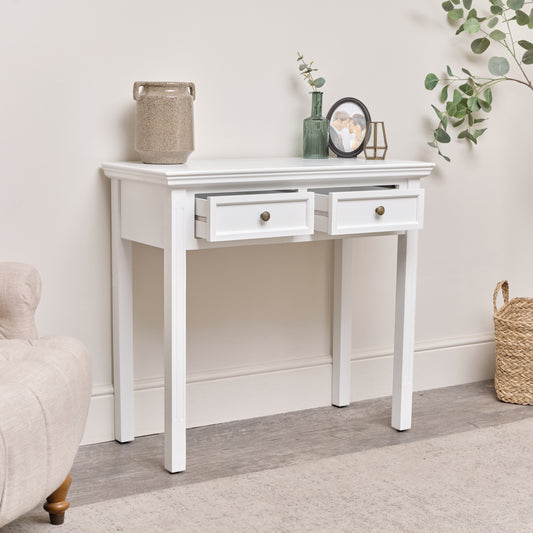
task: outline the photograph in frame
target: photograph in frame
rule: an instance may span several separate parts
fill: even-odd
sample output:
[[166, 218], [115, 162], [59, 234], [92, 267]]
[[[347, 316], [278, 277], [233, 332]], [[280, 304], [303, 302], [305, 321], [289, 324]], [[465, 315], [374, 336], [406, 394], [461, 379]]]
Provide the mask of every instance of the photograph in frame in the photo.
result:
[[367, 107], [360, 101], [351, 97], [345, 97], [335, 103], [329, 111], [327, 117], [330, 122], [330, 132], [329, 147], [338, 157], [355, 157], [363, 151], [367, 124], [371, 119]]

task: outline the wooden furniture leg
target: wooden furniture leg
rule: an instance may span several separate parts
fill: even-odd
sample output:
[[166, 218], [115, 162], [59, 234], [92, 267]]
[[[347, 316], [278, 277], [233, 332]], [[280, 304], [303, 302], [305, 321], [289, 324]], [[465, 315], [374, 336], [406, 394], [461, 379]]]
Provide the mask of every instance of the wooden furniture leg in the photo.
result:
[[47, 498], [47, 502], [42, 507], [49, 513], [50, 519], [50, 524], [57, 525], [63, 524], [64, 520], [65, 511], [69, 508], [70, 504], [66, 499], [67, 494], [71, 484], [72, 479], [69, 473], [66, 478], [59, 488], [55, 491]]
[[340, 407], [349, 405], [351, 388], [351, 356], [352, 344], [351, 340], [352, 322], [352, 239], [347, 238], [335, 240], [334, 247], [334, 298], [333, 341], [332, 390], [332, 405]]
[[392, 413], [392, 427], [400, 431], [410, 429], [412, 412], [413, 374], [415, 319], [417, 256], [418, 230], [411, 230], [398, 237], [396, 303], [393, 380]]
[[132, 242], [121, 238], [121, 183], [117, 180], [112, 180], [112, 273], [113, 327], [113, 378], [115, 409], [115, 437], [118, 442], [129, 442], [134, 440], [134, 381], [133, 358], [133, 328], [132, 265]]
[[184, 237], [185, 217], [185, 192], [172, 190], [167, 211], [168, 218], [164, 252], [164, 308], [165, 366], [164, 370], [165, 382], [165, 423], [164, 446], [164, 463], [166, 470], [172, 473], [184, 471], [186, 466], [186, 250]]

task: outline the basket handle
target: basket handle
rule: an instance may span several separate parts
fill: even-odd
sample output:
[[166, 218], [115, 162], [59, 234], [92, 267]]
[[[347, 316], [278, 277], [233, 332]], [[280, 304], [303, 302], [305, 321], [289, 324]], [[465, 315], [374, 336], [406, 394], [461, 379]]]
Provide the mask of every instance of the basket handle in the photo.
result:
[[498, 310], [496, 302], [499, 292], [501, 289], [503, 295], [504, 305], [508, 303], [509, 299], [509, 285], [507, 280], [503, 281], [500, 281], [497, 285], [494, 292], [493, 297], [493, 302], [494, 312], [497, 312]]

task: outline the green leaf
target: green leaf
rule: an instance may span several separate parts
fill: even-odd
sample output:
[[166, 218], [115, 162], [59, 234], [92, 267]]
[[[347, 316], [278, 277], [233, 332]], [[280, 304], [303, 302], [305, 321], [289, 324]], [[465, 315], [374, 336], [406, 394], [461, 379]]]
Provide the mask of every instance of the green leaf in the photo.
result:
[[469, 133], [468, 129], [467, 129], [460, 132], [457, 137], [459, 139], [466, 138]]
[[519, 40], [517, 43], [523, 48], [527, 50], [529, 50], [533, 49], [533, 43], [530, 42], [526, 40]]
[[455, 114], [457, 111], [457, 105], [452, 102], [448, 101], [446, 105], [446, 112], [451, 116], [455, 116]]
[[448, 143], [452, 140], [451, 139], [449, 135], [443, 128], [439, 127], [435, 132], [435, 137], [438, 142], [443, 143]]
[[453, 103], [457, 105], [458, 104], [461, 102], [462, 98], [462, 96], [459, 90], [455, 89], [454, 91], [453, 98]]
[[434, 148], [437, 148], [437, 144], [434, 140], [433, 142], [428, 142], [427, 144], [430, 146]]
[[480, 29], [480, 24], [477, 18], [469, 18], [465, 21], [464, 26], [464, 30], [468, 33], [473, 34], [477, 33]]
[[447, 71], [448, 75], [453, 77], [454, 75], [450, 67], [448, 66], [446, 66]]
[[502, 57], [497, 57], [495, 56], [490, 59], [488, 63], [488, 68], [491, 74], [495, 76], [503, 76], [509, 72], [510, 66], [506, 58]]
[[482, 135], [487, 129], [488, 128], [482, 128], [484, 129], [475, 130], [474, 135], [474, 136], [476, 139]]
[[443, 115], [443, 114], [437, 107], [432, 104], [431, 107], [433, 108], [439, 119], [440, 120], [442, 121]]
[[456, 110], [453, 116], [458, 119], [464, 118], [468, 111], [465, 101], [465, 105], [461, 104], [457, 106]]
[[425, 88], [429, 90], [433, 90], [435, 88], [439, 81], [438, 77], [434, 74], [430, 73], [426, 76], [425, 81]]
[[304, 64], [300, 65], [299, 66], [299, 70], [302, 71], [306, 69], [306, 65]]
[[459, 20], [464, 17], [464, 13], [463, 9], [454, 9], [448, 12], [448, 17], [452, 20]]
[[475, 76], [470, 72], [470, 71], [465, 68], [460, 69], [466, 74], [471, 77]]
[[528, 25], [529, 21], [529, 16], [524, 12], [520, 10], [519, 10], [517, 11], [516, 12], [516, 20], [518, 25], [523, 26], [524, 26]]
[[472, 134], [468, 133], [467, 135], [467, 139], [471, 141], [475, 144], [477, 144], [477, 139]]
[[469, 97], [467, 103], [469, 109], [473, 112], [479, 111], [480, 107], [479, 103], [478, 102], [478, 98], [474, 96]]
[[527, 50], [524, 54], [522, 58], [522, 62], [525, 64], [530, 65], [528, 64], [533, 64], [533, 50]]
[[483, 94], [486, 101], [490, 104], [492, 103], [492, 92], [491, 88], [487, 88], [484, 92]]
[[492, 109], [491, 105], [487, 102], [483, 100], [478, 98], [478, 102], [482, 110], [486, 112], [490, 112]]
[[501, 7], [493, 5], [490, 9], [491, 13], [495, 15], [501, 15], [503, 14], [503, 10]]
[[480, 119], [475, 119], [474, 122], [474, 124], [477, 124], [485, 121], [487, 119], [483, 118], [478, 118]]
[[472, 0], [463, 0], [463, 3], [464, 7], [468, 10], [470, 9], [472, 4]]
[[507, 6], [511, 9], [515, 10], [519, 10], [523, 7], [524, 3], [524, 0], [507, 0]]
[[488, 38], [484, 37], [483, 38], [479, 38], [472, 41], [471, 46], [472, 51], [477, 54], [481, 54], [486, 51], [490, 44], [490, 40]]
[[458, 5], [460, 4], [460, 0], [450, 0], [454, 3], [452, 4]]
[[464, 31], [464, 24], [463, 24], [461, 25], [460, 25], [455, 34], [456, 35], [458, 35]]
[[469, 126], [472, 126], [474, 123], [474, 121], [472, 113], [470, 112], [468, 115], [468, 122]]
[[490, 33], [490, 37], [494, 40], [497, 41], [501, 41], [505, 39], [506, 38], [506, 34], [500, 30], [495, 30]]
[[448, 156], [444, 155], [440, 150], [438, 152], [439, 156], [440, 156], [446, 160], [448, 162], [452, 161], [451, 160]]
[[442, 102], [446, 102], [446, 101], [448, 97], [448, 85], [445, 85], [442, 89], [440, 97]]
[[529, 16], [529, 20], [528, 27], [529, 29], [533, 29], [533, 9], [532, 9]]
[[492, 5], [498, 6], [503, 8], [504, 6], [503, 0], [489, 0]]
[[320, 78], [315, 79], [314, 85], [316, 88], [320, 88], [321, 87], [325, 84], [326, 80], [322, 77], [318, 77]]
[[458, 127], [462, 125], [464, 123], [465, 119], [466, 118], [462, 118], [462, 119], [457, 121], [452, 124], [454, 127]]
[[450, 1], [446, 1], [442, 3], [442, 8], [447, 12], [452, 11], [454, 8], [454, 4]]
[[442, 121], [442, 125], [445, 131], [447, 129], [448, 123], [448, 116], [444, 115], [443, 114]]
[[465, 83], [460, 86], [459, 85], [459, 90], [460, 90], [464, 93], [469, 96], [472, 96], [474, 92], [474, 91], [471, 85], [467, 83]]
[[499, 21], [498, 17], [493, 17], [487, 24], [489, 28], [493, 28], [497, 25]]

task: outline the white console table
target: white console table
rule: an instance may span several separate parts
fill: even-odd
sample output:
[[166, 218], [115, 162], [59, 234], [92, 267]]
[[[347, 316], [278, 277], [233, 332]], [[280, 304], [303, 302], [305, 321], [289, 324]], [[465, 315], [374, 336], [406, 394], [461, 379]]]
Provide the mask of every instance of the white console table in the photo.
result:
[[350, 159], [307, 160], [299, 158], [191, 161], [183, 165], [151, 165], [139, 163], [104, 163], [102, 167], [112, 186], [113, 353], [115, 404], [115, 436], [120, 443], [134, 439], [133, 384], [132, 279], [131, 241], [142, 243], [164, 249], [165, 431], [165, 468], [170, 472], [184, 471], [186, 462], [186, 251], [227, 246], [296, 242], [335, 239], [333, 352], [332, 357], [332, 405], [347, 406], [350, 401], [351, 307], [351, 237], [367, 235], [398, 235], [398, 248], [392, 404], [392, 426], [398, 430], [410, 429], [411, 423], [417, 249], [417, 234], [423, 223], [423, 191], [420, 187], [420, 179], [429, 175], [434, 165], [430, 163], [405, 161], [373, 161]]

